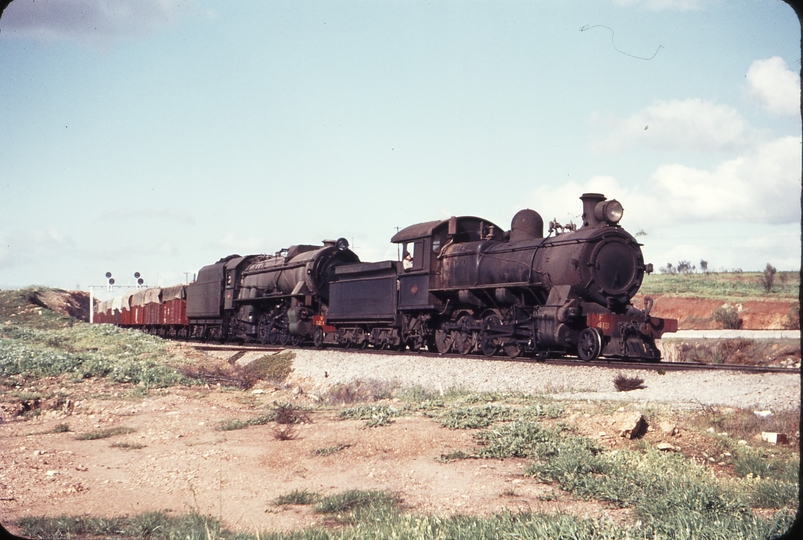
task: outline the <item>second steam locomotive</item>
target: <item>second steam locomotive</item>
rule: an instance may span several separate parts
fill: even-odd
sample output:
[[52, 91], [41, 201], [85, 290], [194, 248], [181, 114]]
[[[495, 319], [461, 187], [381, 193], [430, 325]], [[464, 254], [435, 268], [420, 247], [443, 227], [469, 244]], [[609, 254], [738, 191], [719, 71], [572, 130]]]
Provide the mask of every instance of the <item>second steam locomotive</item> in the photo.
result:
[[[645, 264], [639, 243], [618, 224], [624, 214], [621, 204], [598, 193], [583, 194], [582, 226], [551, 224], [545, 237], [542, 217], [533, 210], [522, 210], [514, 216], [508, 232], [481, 217], [463, 216], [413, 225], [398, 232], [390, 241], [399, 245], [402, 261], [361, 262], [344, 239], [324, 242], [323, 246], [297, 245], [272, 255], [229, 256], [200, 270], [197, 280], [186, 287], [186, 327], [171, 326], [174, 333], [200, 339], [241, 339], [265, 343], [330, 345], [418, 350], [424, 347], [442, 353], [548, 357], [572, 355], [588, 362], [602, 356], [649, 361], [661, 360], [654, 340], [677, 329], [677, 320], [650, 316], [652, 301], [647, 298], [641, 310], [630, 302], [653, 265]], [[166, 330], [153, 323], [147, 330]], [[99, 315], [102, 321], [114, 314]]]

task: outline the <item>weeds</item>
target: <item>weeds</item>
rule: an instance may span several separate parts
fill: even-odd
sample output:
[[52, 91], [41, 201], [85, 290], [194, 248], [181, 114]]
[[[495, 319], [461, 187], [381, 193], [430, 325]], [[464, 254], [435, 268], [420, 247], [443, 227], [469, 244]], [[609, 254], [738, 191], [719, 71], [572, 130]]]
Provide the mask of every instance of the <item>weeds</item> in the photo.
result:
[[762, 479], [756, 482], [753, 492], [750, 497], [750, 502], [752, 506], [760, 508], [770, 508], [779, 509], [795, 507], [799, 504], [799, 487], [797, 482], [786, 482], [770, 479]]
[[116, 328], [109, 325], [96, 325], [80, 324], [64, 328], [35, 328], [12, 325], [0, 325], [0, 373], [0, 377], [21, 377], [26, 380], [70, 374], [74, 380], [95, 377], [104, 377], [116, 382], [132, 383], [154, 388], [172, 386], [178, 384], [192, 384], [192, 381], [164, 363], [165, 359], [171, 358], [163, 341], [137, 331]]
[[272, 434], [274, 439], [281, 441], [293, 440], [297, 438], [298, 430], [295, 424], [276, 425], [272, 430]]
[[127, 450], [133, 450], [145, 448], [147, 447], [147, 445], [136, 443], [114, 442], [110, 446], [114, 448], [119, 448]]
[[435, 417], [438, 422], [445, 427], [452, 429], [466, 429], [485, 428], [495, 422], [503, 420], [507, 420], [511, 418], [511, 409], [507, 407], [501, 407], [493, 405], [489, 405], [482, 407], [473, 407], [449, 409], [440, 414]]
[[753, 340], [741, 338], [734, 339], [710, 340], [698, 340], [678, 343], [676, 350], [676, 361], [694, 362], [706, 364], [772, 364], [789, 359], [796, 359], [799, 363], [800, 355], [800, 343], [796, 340]]
[[309, 505], [313, 504], [321, 498], [317, 493], [311, 492], [305, 489], [301, 490], [296, 489], [291, 492], [276, 498], [273, 502], [273, 504], [278, 506], [289, 505]]
[[796, 483], [799, 477], [800, 461], [800, 455], [794, 455], [786, 459], [772, 457], [766, 458], [762, 449], [746, 448], [736, 449], [737, 457], [733, 460], [734, 472], [741, 477], [754, 476], [754, 477], [775, 479], [789, 483]]
[[338, 453], [343, 450], [352, 446], [351, 444], [338, 444], [333, 446], [318, 448], [313, 450], [312, 454], [315, 456], [319, 456], [323, 457], [331, 455]]
[[241, 369], [246, 379], [265, 380], [280, 383], [284, 382], [293, 370], [292, 363], [296, 353], [292, 351], [283, 351], [276, 354], [269, 354], [261, 357], [248, 364]]
[[544, 428], [540, 424], [530, 421], [516, 421], [504, 424], [497, 428], [481, 432], [475, 435], [475, 439], [480, 446], [475, 453], [476, 457], [501, 459], [511, 457], [537, 457], [541, 455], [549, 455], [554, 452], [558, 445], [561, 432]]
[[741, 439], [748, 440], [764, 431], [790, 434], [790, 440], [799, 431], [800, 421], [800, 408], [781, 411], [766, 417], [758, 417], [753, 411], [745, 409], [734, 409], [722, 410], [715, 407], [706, 406], [697, 414], [692, 415], [687, 419], [693, 427], [704, 430], [712, 426], [719, 432], [726, 432], [735, 439]]
[[325, 397], [326, 401], [334, 405], [346, 405], [361, 402], [368, 402], [391, 398], [395, 385], [390, 382], [372, 379], [368, 380], [355, 381], [345, 384], [340, 384], [335, 386], [329, 390]]
[[88, 537], [125, 538], [140, 539], [147, 538], [160, 539], [183, 538], [197, 540], [213, 540], [224, 537], [233, 538], [231, 533], [221, 528], [219, 522], [213, 518], [194, 513], [182, 516], [171, 517], [164, 512], [148, 512], [134, 516], [113, 518], [81, 516], [76, 517], [62, 516], [52, 518], [42, 517], [24, 517], [17, 521], [17, 526], [22, 529], [22, 535], [27, 538], [47, 540], [65, 540]]
[[289, 425], [289, 424], [312, 423], [312, 421], [307, 413], [304, 412], [300, 409], [289, 404], [277, 404], [274, 409], [275, 415], [275, 420], [277, 424]]
[[369, 507], [392, 507], [398, 505], [400, 501], [398, 497], [386, 492], [373, 490], [368, 491], [356, 490], [351, 490], [324, 497], [322, 497], [315, 507], [315, 512], [322, 514], [343, 514], [351, 512], [357, 509]]
[[469, 454], [461, 450], [457, 450], [446, 454], [441, 454], [436, 460], [440, 462], [447, 463], [458, 460], [469, 459], [477, 457], [477, 456], [473, 454]]
[[[164, 511], [118, 518], [62, 517], [53, 518], [27, 517], [18, 521], [22, 535], [29, 538], [61, 540], [96, 536], [121, 539], [255, 540], [333, 540], [337, 539], [376, 540], [383, 538], [414, 538], [424, 540], [450, 538], [513, 538], [528, 539], [545, 538], [607, 540], [622, 538], [644, 540], [656, 538], [763, 539], [778, 537], [792, 525], [795, 516], [789, 512], [780, 512], [768, 520], [755, 517], [735, 522], [729, 515], [702, 522], [697, 515], [682, 516], [672, 522], [672, 529], [657, 527], [651, 522], [620, 524], [605, 518], [579, 517], [564, 513], [550, 514], [504, 512], [490, 516], [476, 516], [458, 515], [450, 517], [401, 513], [398, 499], [385, 495], [381, 501], [372, 497], [373, 504], [360, 504], [327, 514], [343, 525], [332, 529], [319, 527], [285, 533], [236, 533], [222, 527], [217, 519], [197, 514], [171, 517]], [[357, 499], [366, 499], [362, 494], [372, 492], [357, 492]], [[548, 495], [543, 495], [541, 500], [550, 500]]]
[[274, 418], [270, 412], [269, 414], [263, 415], [253, 419], [246, 420], [234, 419], [222, 422], [215, 428], [218, 431], [232, 431], [246, 428], [253, 425], [263, 425], [273, 420]]
[[76, 440], [93, 440], [102, 439], [114, 436], [133, 433], [137, 430], [132, 428], [119, 426], [111, 428], [94, 431], [76, 435]]
[[405, 412], [390, 406], [389, 405], [363, 405], [343, 410], [337, 415], [342, 419], [366, 420], [365, 425], [366, 428], [390, 425], [394, 422], [393, 418], [400, 416]]

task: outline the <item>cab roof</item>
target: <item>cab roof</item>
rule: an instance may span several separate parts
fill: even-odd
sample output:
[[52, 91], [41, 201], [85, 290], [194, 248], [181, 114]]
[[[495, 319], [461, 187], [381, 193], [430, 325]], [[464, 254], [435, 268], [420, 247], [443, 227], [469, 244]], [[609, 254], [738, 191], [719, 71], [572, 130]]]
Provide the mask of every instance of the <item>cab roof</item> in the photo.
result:
[[[401, 230], [391, 238], [391, 243], [402, 243], [413, 240], [431, 236], [440, 229], [448, 227], [449, 219], [421, 223], [409, 226]], [[492, 226], [498, 231], [503, 231], [498, 226], [491, 222], [482, 218], [474, 216], [461, 216], [455, 218], [457, 225], [457, 233], [479, 230], [480, 224], [486, 227]]]

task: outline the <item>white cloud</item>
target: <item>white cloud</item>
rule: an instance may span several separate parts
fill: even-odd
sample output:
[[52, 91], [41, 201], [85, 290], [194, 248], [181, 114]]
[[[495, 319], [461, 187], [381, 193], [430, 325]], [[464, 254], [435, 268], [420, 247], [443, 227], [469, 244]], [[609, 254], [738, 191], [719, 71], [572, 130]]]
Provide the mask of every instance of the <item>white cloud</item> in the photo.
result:
[[679, 164], [661, 165], [651, 177], [651, 182], [656, 186], [655, 195], [665, 202], [675, 219], [721, 220], [736, 219], [768, 223], [781, 223], [800, 222], [801, 140], [795, 137], [784, 137], [755, 147], [738, 158], [723, 162], [712, 171], [697, 169]]
[[607, 118], [599, 114], [592, 115], [591, 124], [611, 132], [605, 139], [594, 144], [592, 148], [599, 151], [617, 151], [639, 145], [661, 150], [680, 150], [708, 152], [734, 150], [744, 148], [757, 138], [757, 134], [733, 107], [695, 98], [686, 100], [656, 101], [649, 106], [625, 119]]
[[192, 0], [117, 0], [110, 2], [103, 0], [63, 0], [53, 1], [15, 0], [4, 10], [0, 26], [3, 36], [27, 38], [48, 42], [64, 39], [74, 39], [80, 41], [105, 41], [112, 37], [124, 35], [136, 35], [157, 27], [172, 23], [181, 17], [196, 11]]
[[712, 3], [710, 0], [614, 0], [614, 4], [621, 6], [635, 6], [642, 7], [649, 10], [656, 11], [672, 10], [675, 11], [688, 11], [704, 9], [708, 5]]
[[747, 93], [753, 99], [764, 109], [776, 116], [795, 115], [800, 115], [800, 80], [798, 75], [787, 68], [786, 64], [782, 58], [775, 56], [765, 60], [757, 60], [752, 63], [746, 75]]
[[597, 192], [619, 200], [625, 208], [624, 226], [629, 227], [660, 223], [698, 221], [740, 221], [773, 224], [798, 223], [800, 219], [801, 151], [801, 138], [785, 137], [754, 146], [737, 158], [722, 162], [712, 170], [699, 169], [680, 164], [668, 164], [659, 166], [647, 182], [637, 189], [627, 187], [611, 176], [594, 176], [584, 183], [570, 182], [557, 186], [548, 184], [535, 188], [526, 202], [543, 216], [545, 224], [555, 218], [563, 225], [571, 219], [578, 224], [583, 207], [577, 197], [586, 192]]

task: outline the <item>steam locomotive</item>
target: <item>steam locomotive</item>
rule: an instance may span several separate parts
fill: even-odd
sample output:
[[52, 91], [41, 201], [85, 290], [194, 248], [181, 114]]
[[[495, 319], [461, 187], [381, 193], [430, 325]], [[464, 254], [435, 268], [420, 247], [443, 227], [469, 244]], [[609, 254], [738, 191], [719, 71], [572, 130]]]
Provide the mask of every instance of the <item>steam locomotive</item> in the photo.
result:
[[[551, 222], [545, 237], [542, 216], [529, 208], [515, 214], [509, 232], [482, 218], [465, 216], [411, 225], [390, 239], [399, 246], [403, 261], [361, 262], [346, 240], [324, 241], [323, 246], [297, 245], [271, 255], [229, 256], [201, 269], [196, 281], [186, 286], [186, 320], [176, 324], [142, 324], [143, 330], [168, 332], [197, 339], [240, 339], [265, 343], [330, 345], [418, 351], [423, 347], [442, 353], [548, 357], [574, 355], [585, 361], [611, 357], [648, 361], [661, 360], [654, 340], [677, 329], [677, 320], [651, 317], [652, 300], [647, 298], [641, 310], [630, 303], [652, 265], [644, 263], [639, 243], [619, 225], [624, 211], [620, 203], [593, 192], [580, 197], [583, 204], [582, 227]], [[114, 319], [114, 313], [106, 312], [99, 319]]]

